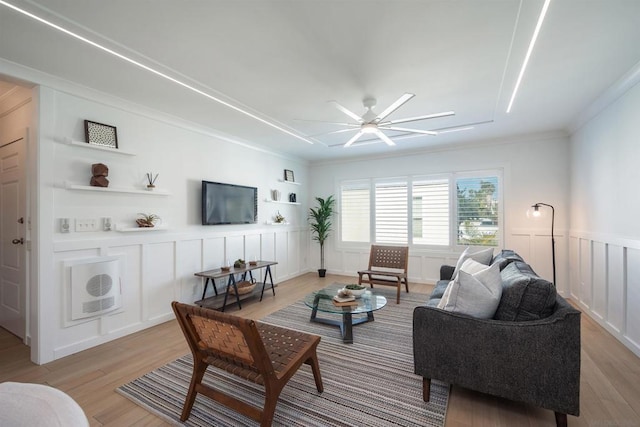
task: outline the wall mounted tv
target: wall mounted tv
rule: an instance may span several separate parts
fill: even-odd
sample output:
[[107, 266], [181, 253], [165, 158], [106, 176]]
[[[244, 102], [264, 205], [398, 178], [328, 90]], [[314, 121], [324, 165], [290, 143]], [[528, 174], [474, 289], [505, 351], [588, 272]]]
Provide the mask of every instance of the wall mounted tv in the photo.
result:
[[251, 224], [257, 222], [257, 188], [216, 182], [202, 181], [202, 225], [209, 225], [236, 224]]

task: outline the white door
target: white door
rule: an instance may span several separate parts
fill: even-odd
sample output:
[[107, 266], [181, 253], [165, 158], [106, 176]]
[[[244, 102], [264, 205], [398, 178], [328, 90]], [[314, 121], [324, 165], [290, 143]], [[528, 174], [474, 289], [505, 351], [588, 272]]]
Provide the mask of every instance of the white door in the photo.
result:
[[0, 326], [24, 340], [26, 325], [26, 244], [25, 191], [24, 162], [25, 138], [3, 144], [0, 148]]

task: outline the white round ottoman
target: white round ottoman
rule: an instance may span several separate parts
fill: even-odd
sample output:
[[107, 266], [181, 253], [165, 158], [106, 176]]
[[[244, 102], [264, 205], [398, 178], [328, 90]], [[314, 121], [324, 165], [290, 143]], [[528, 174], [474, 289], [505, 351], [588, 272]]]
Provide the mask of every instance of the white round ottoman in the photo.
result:
[[23, 427], [29, 426], [52, 427], [88, 427], [89, 423], [82, 409], [72, 398], [62, 391], [46, 385], [25, 383], [5, 382], [0, 384], [0, 426]]

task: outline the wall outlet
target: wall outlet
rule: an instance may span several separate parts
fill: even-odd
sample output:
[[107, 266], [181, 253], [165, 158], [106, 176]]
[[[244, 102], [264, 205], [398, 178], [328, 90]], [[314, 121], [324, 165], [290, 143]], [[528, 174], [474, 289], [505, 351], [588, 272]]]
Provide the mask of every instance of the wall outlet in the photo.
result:
[[63, 233], [69, 233], [70, 231], [70, 222], [69, 218], [60, 218], [59, 220], [59, 224], [60, 232]]
[[75, 219], [75, 232], [86, 232], [99, 231], [98, 219]]

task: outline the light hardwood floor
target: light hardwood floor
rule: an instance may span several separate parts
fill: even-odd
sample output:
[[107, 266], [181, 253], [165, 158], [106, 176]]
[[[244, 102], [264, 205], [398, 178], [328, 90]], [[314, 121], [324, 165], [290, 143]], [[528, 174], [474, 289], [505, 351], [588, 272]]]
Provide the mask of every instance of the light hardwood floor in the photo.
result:
[[[164, 426], [165, 422], [114, 392], [115, 388], [183, 355], [189, 350], [176, 322], [171, 321], [146, 330], [41, 366], [34, 365], [29, 360], [29, 350], [17, 338], [0, 328], [0, 382], [7, 381], [42, 383], [56, 387], [68, 393], [82, 406], [92, 426]], [[581, 417], [569, 417], [569, 426], [611, 427], [616, 426], [625, 427], [640, 426], [640, 359], [587, 316], [582, 316], [582, 330]], [[453, 386], [451, 393], [446, 422], [447, 427], [464, 426], [555, 426], [553, 412], [481, 394]], [[259, 319], [302, 298], [306, 294], [333, 282], [352, 283], [355, 279], [351, 277], [329, 275], [322, 279], [311, 273], [279, 284], [275, 298], [269, 293], [261, 303], [256, 300], [244, 305], [241, 314], [246, 317]], [[410, 287], [411, 292], [428, 294], [433, 286], [413, 283]]]

